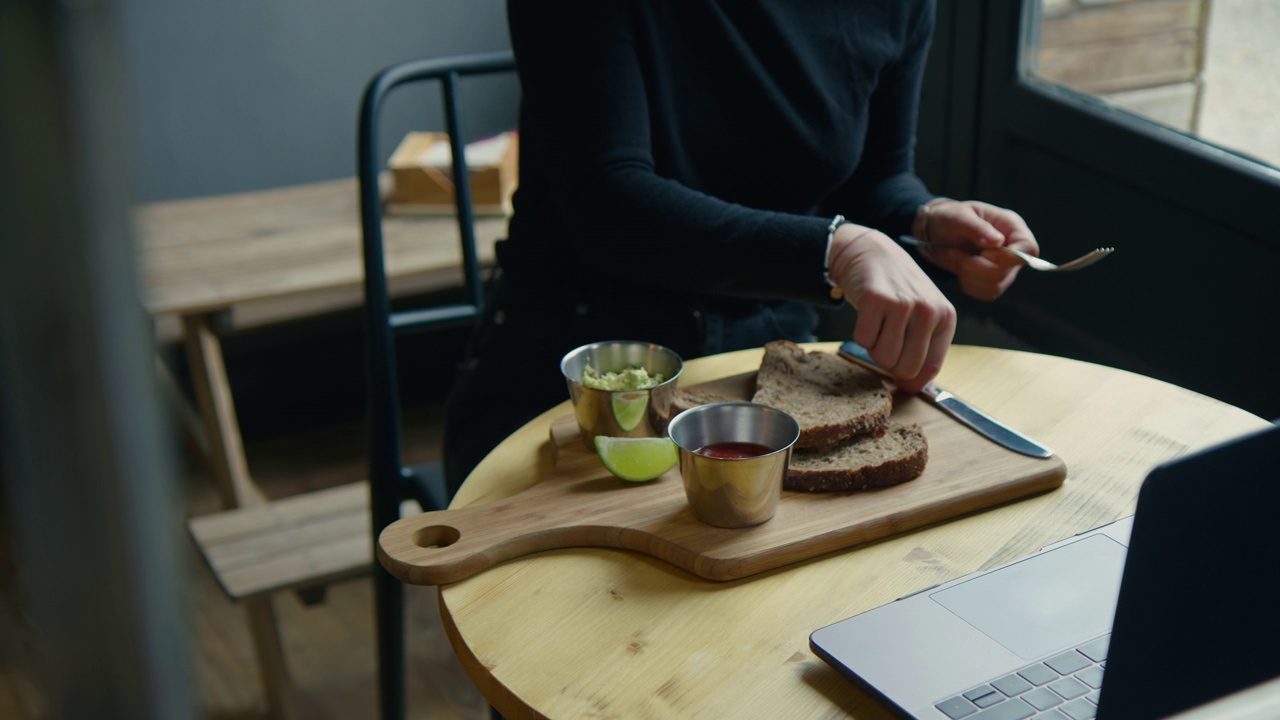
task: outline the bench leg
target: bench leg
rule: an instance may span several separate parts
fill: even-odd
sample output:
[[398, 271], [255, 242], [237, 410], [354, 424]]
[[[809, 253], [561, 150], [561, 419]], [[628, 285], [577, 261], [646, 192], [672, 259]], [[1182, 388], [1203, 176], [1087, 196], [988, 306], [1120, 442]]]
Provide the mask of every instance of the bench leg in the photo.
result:
[[297, 717], [293, 688], [286, 663], [274, 607], [271, 595], [267, 594], [244, 601], [251, 634], [259, 664], [264, 694], [267, 701], [269, 717], [281, 720], [289, 720]]
[[242, 507], [263, 501], [264, 496], [250, 478], [219, 338], [214, 329], [214, 316], [210, 314], [185, 316], [183, 320], [185, 340], [192, 376], [216, 482], [225, 507]]

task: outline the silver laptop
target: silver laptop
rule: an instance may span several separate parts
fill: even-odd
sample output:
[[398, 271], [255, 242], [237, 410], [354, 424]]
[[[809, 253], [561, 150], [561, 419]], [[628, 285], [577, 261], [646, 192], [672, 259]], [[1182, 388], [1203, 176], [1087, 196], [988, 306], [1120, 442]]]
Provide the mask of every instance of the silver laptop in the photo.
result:
[[1134, 720], [1162, 718], [1280, 675], [1280, 533], [1274, 529], [1280, 512], [1280, 427], [1272, 427], [1158, 466], [1145, 478], [1134, 515], [1047, 547], [1025, 559], [936, 586], [812, 632], [809, 646], [826, 662], [906, 717], [933, 720], [1021, 720], [1027, 718]]

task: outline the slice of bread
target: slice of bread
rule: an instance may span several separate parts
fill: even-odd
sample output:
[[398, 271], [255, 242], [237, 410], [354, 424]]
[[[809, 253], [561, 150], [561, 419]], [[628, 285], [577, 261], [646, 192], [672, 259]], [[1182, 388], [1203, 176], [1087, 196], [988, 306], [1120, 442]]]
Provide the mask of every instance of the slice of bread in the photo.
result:
[[857, 436], [882, 433], [892, 410], [892, 396], [879, 376], [873, 372], [830, 353], [818, 351], [808, 352], [793, 342], [781, 340], [766, 344], [752, 401], [782, 410], [796, 419], [801, 429], [796, 448], [828, 449]]
[[794, 449], [783, 484], [785, 490], [809, 492], [836, 492], [888, 487], [912, 480], [923, 473], [928, 459], [928, 445], [922, 429], [918, 424], [889, 423], [884, 433], [878, 436], [867, 435], [848, 441], [828, 450]]
[[673, 417], [683, 411], [700, 405], [719, 402], [742, 402], [743, 398], [733, 397], [714, 391], [696, 387], [690, 388], [678, 388], [673, 399], [671, 413]]

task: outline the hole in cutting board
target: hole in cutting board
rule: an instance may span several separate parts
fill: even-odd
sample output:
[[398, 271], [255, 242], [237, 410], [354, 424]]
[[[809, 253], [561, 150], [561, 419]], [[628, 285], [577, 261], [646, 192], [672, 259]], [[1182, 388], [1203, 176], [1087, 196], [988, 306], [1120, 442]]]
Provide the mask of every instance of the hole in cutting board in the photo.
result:
[[455, 527], [438, 525], [421, 528], [415, 533], [414, 541], [417, 546], [424, 548], [444, 548], [456, 543], [460, 537], [459, 531]]

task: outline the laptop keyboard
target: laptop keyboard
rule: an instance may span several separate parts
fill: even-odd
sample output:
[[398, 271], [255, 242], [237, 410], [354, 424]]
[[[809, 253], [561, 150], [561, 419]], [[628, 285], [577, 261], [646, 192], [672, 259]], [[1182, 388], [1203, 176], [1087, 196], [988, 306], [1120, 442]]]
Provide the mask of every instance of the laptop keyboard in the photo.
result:
[[934, 707], [953, 720], [1025, 720], [1032, 717], [1038, 720], [1087, 720], [1095, 717], [1110, 636], [1104, 636], [937, 703]]

